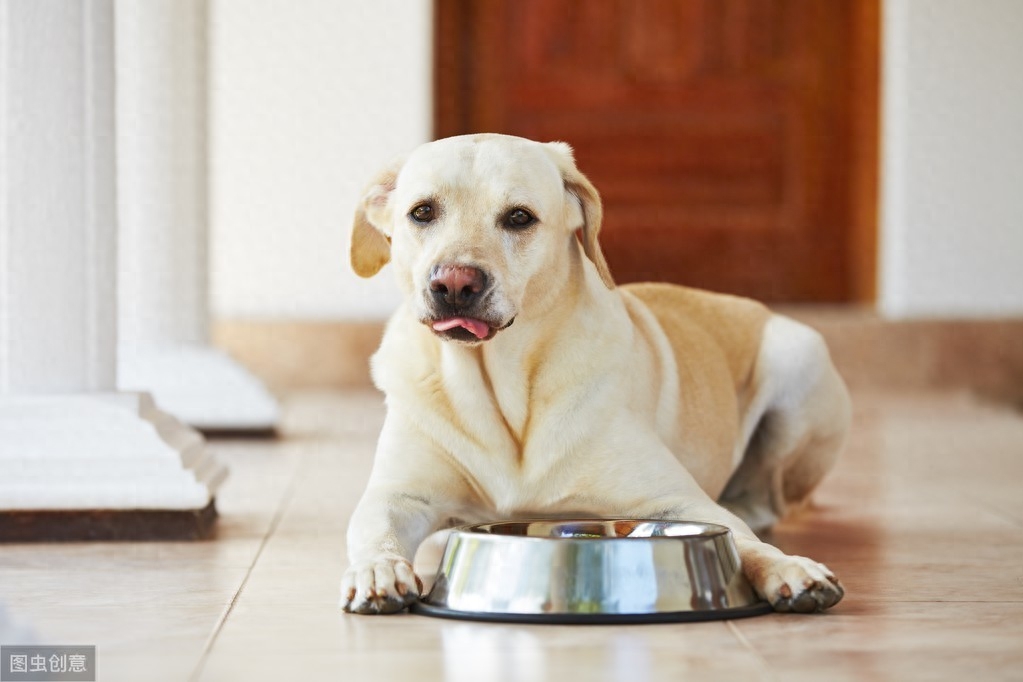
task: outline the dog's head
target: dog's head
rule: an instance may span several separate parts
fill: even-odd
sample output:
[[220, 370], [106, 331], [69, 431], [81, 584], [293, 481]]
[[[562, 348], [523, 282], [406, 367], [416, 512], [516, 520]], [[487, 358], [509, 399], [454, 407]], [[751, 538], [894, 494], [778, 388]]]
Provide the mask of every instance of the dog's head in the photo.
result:
[[356, 212], [351, 241], [351, 263], [356, 273], [366, 278], [375, 274], [390, 260], [394, 265], [400, 286], [416, 317], [442, 338], [472, 344], [484, 342], [512, 324], [517, 315], [533, 306], [540, 309], [560, 293], [578, 248], [575, 235], [580, 232], [583, 250], [608, 288], [615, 287], [597, 241], [602, 212], [599, 196], [590, 182], [576, 169], [570, 146], [557, 142], [544, 144], [520, 138], [498, 135], [476, 135], [449, 138], [422, 145], [403, 162], [384, 170], [372, 182]]

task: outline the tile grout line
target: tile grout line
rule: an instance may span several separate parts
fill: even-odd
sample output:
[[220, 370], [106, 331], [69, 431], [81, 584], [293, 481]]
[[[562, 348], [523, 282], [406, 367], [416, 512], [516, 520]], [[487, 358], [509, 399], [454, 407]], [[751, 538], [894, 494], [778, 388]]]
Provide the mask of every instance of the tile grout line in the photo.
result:
[[770, 664], [767, 660], [752, 644], [741, 631], [733, 620], [726, 620], [725, 625], [739, 642], [741, 646], [751, 653], [759, 662], [765, 672], [769, 675], [770, 679], [774, 679], [774, 675]]
[[213, 647], [246, 586], [254, 569], [270, 539], [274, 536], [282, 518], [291, 501], [303, 463], [300, 461], [289, 482], [279, 506], [272, 518], [266, 533], [260, 542], [259, 546], [237, 589], [215, 625], [207, 640], [194, 670], [189, 677], [189, 682], [196, 682], [204, 669]]

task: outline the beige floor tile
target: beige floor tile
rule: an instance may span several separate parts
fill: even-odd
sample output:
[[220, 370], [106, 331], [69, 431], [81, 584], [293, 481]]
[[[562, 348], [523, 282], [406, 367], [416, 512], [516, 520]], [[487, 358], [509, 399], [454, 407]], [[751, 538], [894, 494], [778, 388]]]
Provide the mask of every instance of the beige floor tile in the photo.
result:
[[1019, 680], [1023, 675], [1023, 603], [877, 603], [859, 602], [825, 617], [772, 616], [736, 622], [738, 629], [755, 650], [765, 659], [778, 679], [877, 680]]
[[186, 681], [201, 659], [206, 642], [226, 608], [224, 599], [209, 598], [205, 602], [182, 605], [175, 602], [87, 606], [59, 604], [37, 605], [12, 610], [24, 623], [30, 614], [35, 644], [96, 645], [100, 680], [107, 682], [146, 680]]
[[[542, 680], [562, 678], [596, 680], [678, 679], [678, 675], [736, 675], [754, 673], [761, 661], [722, 623], [618, 627], [517, 626], [446, 621], [406, 615], [388, 618], [350, 616], [312, 607], [289, 608], [290, 619], [284, 623], [274, 617], [280, 611], [272, 605], [248, 606], [241, 601], [218, 639], [200, 678], [206, 680], [244, 679], [249, 675], [271, 671], [312, 678], [329, 669], [343, 670], [346, 679]], [[273, 679], [272, 673], [259, 679]]]

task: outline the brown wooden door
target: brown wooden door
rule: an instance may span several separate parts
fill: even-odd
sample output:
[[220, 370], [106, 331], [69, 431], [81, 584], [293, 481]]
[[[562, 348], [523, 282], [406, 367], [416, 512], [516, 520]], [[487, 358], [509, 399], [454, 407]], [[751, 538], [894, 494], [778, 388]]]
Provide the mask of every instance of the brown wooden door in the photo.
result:
[[858, 44], [863, 15], [852, 0], [437, 0], [437, 137], [474, 132], [502, 132], [542, 140], [565, 140], [575, 147], [578, 164], [603, 194], [606, 217], [601, 241], [617, 282], [649, 280], [670, 281], [774, 301], [844, 301], [859, 297], [856, 281], [856, 221], [869, 222], [873, 212], [854, 207], [854, 197], [874, 201], [870, 192], [856, 187], [863, 162], [864, 127], [855, 118], [863, 88], [860, 52], [873, 46]]

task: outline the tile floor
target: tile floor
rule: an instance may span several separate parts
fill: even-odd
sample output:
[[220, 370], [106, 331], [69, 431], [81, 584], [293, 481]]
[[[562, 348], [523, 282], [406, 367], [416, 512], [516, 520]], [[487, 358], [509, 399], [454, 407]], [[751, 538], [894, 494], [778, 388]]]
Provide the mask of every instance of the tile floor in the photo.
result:
[[731, 622], [610, 627], [517, 626], [446, 621], [408, 615], [382, 618], [347, 616], [336, 609], [346, 523], [367, 476], [383, 408], [375, 392], [297, 394], [289, 397], [282, 439], [275, 441], [215, 440], [211, 445], [233, 470], [218, 499], [221, 512], [217, 540], [199, 543], [0, 545], [0, 598], [10, 620], [33, 631], [37, 643], [97, 645], [100, 680], [424, 680], [475, 681], [731, 679], [756, 680], [1023, 680], [1023, 415], [958, 394], [859, 393], [854, 435], [842, 463], [817, 494], [816, 508], [779, 526], [773, 540], [787, 551], [812, 555], [837, 570], [847, 589], [847, 599], [825, 616], [773, 615]]

